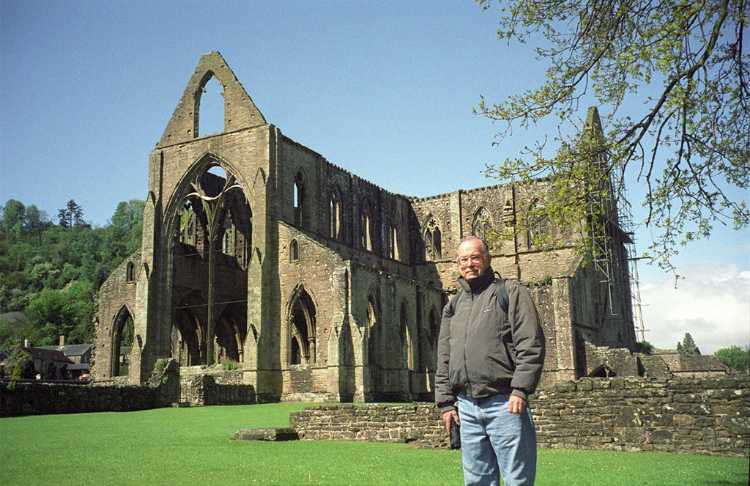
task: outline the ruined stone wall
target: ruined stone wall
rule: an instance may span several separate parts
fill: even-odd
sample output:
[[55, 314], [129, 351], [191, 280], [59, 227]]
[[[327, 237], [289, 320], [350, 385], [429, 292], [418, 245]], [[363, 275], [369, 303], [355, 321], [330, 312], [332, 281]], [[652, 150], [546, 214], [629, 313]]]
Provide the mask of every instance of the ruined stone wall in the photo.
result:
[[110, 411], [128, 411], [155, 408], [156, 392], [151, 388], [140, 386], [92, 386], [68, 384], [46, 384], [30, 383], [17, 383], [13, 390], [8, 389], [8, 383], [0, 383], [0, 416], [13, 416], [64, 413], [76, 413]]
[[[132, 317], [136, 306], [136, 282], [142, 269], [140, 250], [126, 258], [109, 276], [99, 289], [97, 298], [98, 302], [96, 321], [94, 355], [92, 359], [92, 372], [95, 380], [105, 380], [111, 378], [113, 353], [119, 353], [119, 350], [112, 350], [116, 321], [119, 313], [126, 310]], [[128, 281], [128, 266], [132, 266], [134, 280]]]
[[251, 404], [256, 402], [255, 390], [252, 386], [240, 383], [243, 375], [239, 372], [227, 372], [219, 374], [201, 374], [181, 376], [180, 385], [180, 403], [196, 406], [240, 404]]
[[[680, 379], [665, 381], [652, 381], [640, 379], [589, 379], [559, 383], [552, 389], [539, 392], [531, 400], [539, 447], [547, 448], [634, 450], [696, 453], [718, 455], [747, 456], [750, 452], [750, 380], [746, 376], [720, 379]], [[416, 442], [433, 447], [447, 447], [447, 440], [438, 411], [434, 406], [425, 404], [407, 404], [395, 406], [374, 405], [360, 406], [323, 406], [291, 414], [290, 422], [302, 439], [313, 440], [327, 439], [402, 442]]]

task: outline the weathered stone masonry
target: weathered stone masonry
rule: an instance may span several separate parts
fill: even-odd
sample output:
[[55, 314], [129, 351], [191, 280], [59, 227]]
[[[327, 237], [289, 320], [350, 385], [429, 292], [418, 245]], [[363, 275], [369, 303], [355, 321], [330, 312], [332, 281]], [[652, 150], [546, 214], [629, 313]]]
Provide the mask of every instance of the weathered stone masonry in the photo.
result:
[[[507, 235], [492, 247], [493, 267], [503, 275], [531, 286], [540, 311], [548, 344], [542, 386], [594, 373], [607, 357], [589, 352], [586, 344], [623, 349], [631, 357], [626, 366], [607, 365], [620, 376], [636, 368], [636, 357], [629, 354], [635, 344], [624, 244], [628, 236], [618, 227], [614, 208], [609, 227], [612, 299], [608, 299], [608, 287], [591, 267], [584, 267], [572, 247], [573, 240], [548, 252], [536, 246], [532, 236], [537, 226], [521, 232], [518, 222], [527, 207], [539, 204], [545, 183], [487, 187], [422, 198], [395, 195], [337, 166], [269, 124], [218, 52], [203, 55], [149, 161], [149, 179], [141, 250], [115, 270], [99, 291], [94, 379], [101, 382], [119, 381], [125, 373], [130, 384], [144, 383], [158, 358], [174, 358], [185, 368], [232, 360], [259, 400], [315, 399], [353, 401], [430, 399], [433, 392], [436, 346], [442, 308], [455, 288], [454, 248], [467, 235], [487, 236], [493, 228]], [[200, 102], [204, 86], [213, 77], [223, 86], [225, 131], [218, 134], [199, 134]], [[116, 358], [121, 342], [130, 346], [127, 374]], [[601, 130], [596, 111], [590, 112], [588, 130]]]
[[[546, 448], [570, 448], [682, 452], [721, 455], [748, 456], [750, 449], [750, 378], [745, 376], [719, 379], [678, 379], [663, 381], [636, 379], [584, 379], [573, 382], [561, 382], [535, 395], [531, 400], [539, 447]], [[301, 439], [314, 440], [325, 439], [412, 442], [431, 447], [447, 447], [448, 439], [443, 429], [438, 410], [430, 404], [410, 404], [406, 405], [370, 405], [362, 406], [340, 405], [323, 406], [291, 414], [291, 422]]]

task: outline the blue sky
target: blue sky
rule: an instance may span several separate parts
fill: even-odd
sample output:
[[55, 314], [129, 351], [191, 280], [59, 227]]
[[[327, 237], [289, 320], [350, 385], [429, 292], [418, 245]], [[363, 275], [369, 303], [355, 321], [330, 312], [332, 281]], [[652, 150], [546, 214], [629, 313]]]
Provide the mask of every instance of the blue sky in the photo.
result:
[[[93, 224], [105, 225], [119, 201], [145, 197], [148, 155], [160, 136], [201, 54], [219, 49], [267, 119], [292, 138], [324, 155], [327, 159], [393, 192], [422, 196], [493, 184], [480, 173], [485, 163], [516, 155], [542, 133], [552, 135], [556, 125], [547, 122], [526, 132], [518, 131], [497, 148], [491, 145], [498, 126], [471, 113], [481, 94], [494, 101], [539, 84], [545, 71], [528, 46], [509, 45], [495, 38], [496, 16], [468, 0], [460, 2], [361, 2], [347, 1], [231, 2], [55, 1], [3, 0], [0, 4], [0, 66], [4, 81], [0, 86], [0, 205], [10, 198], [37, 205], [53, 217], [69, 198], [77, 200]], [[670, 348], [688, 330], [705, 353], [726, 345], [750, 343], [750, 242], [747, 234], [718, 229], [710, 243], [700, 243], [686, 250], [676, 261], [684, 278], [674, 290], [674, 277], [642, 264], [640, 270], [649, 341]], [[640, 227], [637, 238], [645, 244], [650, 231]]]

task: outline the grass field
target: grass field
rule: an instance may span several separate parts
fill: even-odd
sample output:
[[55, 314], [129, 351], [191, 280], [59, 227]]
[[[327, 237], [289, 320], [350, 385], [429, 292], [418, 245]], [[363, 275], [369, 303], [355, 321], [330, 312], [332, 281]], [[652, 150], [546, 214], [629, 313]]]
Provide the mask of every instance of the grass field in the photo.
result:
[[[239, 428], [288, 425], [288, 413], [304, 408], [303, 404], [280, 404], [148, 410], [139, 412], [53, 415], [0, 419], [0, 485], [175, 485], [179, 484], [212, 485], [274, 484], [283, 485], [312, 484], [378, 484], [382, 485], [405, 484], [443, 485], [462, 484], [459, 451], [419, 449], [403, 444], [319, 441], [301, 441], [272, 443], [229, 440]], [[748, 460], [680, 454], [556, 450], [540, 450], [537, 485], [748, 485]]]

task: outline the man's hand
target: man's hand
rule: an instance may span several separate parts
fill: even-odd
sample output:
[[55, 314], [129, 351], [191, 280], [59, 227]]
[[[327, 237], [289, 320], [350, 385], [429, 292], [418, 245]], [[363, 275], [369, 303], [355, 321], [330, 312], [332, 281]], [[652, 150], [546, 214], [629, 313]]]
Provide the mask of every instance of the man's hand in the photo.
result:
[[460, 426], [460, 420], [458, 415], [455, 410], [450, 410], [442, 413], [442, 419], [444, 423], [445, 429], [447, 433], [450, 433], [451, 421], [455, 421]]
[[521, 414], [524, 409], [525, 405], [525, 400], [522, 398], [515, 395], [510, 395], [508, 403], [508, 408], [511, 414], [515, 414], [517, 415]]

